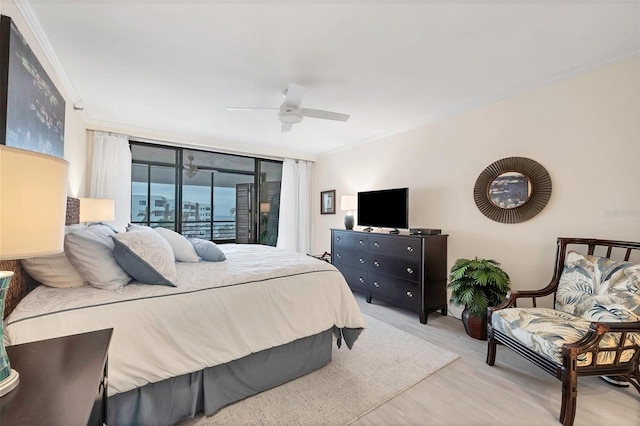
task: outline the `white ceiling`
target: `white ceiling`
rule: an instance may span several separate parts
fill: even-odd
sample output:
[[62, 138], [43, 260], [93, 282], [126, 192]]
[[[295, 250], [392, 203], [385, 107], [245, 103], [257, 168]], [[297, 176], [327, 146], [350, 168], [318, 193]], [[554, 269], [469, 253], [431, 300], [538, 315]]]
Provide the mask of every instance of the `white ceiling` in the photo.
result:
[[[638, 1], [297, 1], [131, 0], [30, 0], [16, 3], [58, 68], [74, 102], [82, 102], [88, 127], [127, 132], [136, 135], [158, 135], [163, 139], [274, 156], [313, 159], [322, 154], [370, 140], [638, 54], [640, 43]], [[307, 87], [302, 106], [351, 114], [347, 123], [306, 118], [289, 133], [281, 133], [276, 111], [228, 112], [226, 106], [278, 107], [283, 101], [282, 91], [292, 82]]]

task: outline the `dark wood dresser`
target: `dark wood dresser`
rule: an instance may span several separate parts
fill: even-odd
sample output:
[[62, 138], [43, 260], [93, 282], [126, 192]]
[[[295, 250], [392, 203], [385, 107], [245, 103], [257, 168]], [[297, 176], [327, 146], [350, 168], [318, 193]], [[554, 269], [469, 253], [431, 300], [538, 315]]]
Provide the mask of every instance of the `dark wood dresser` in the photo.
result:
[[107, 387], [107, 362], [108, 350], [113, 329], [107, 329], [5, 347], [12, 367], [18, 372], [20, 381], [17, 388], [0, 398], [0, 422], [3, 426], [26, 425], [103, 425], [106, 421]]
[[371, 303], [371, 299], [379, 299], [391, 304], [417, 312], [421, 323], [426, 324], [429, 313], [440, 310], [443, 315], [447, 314], [447, 235], [424, 235], [392, 234], [336, 229], [332, 229], [331, 251], [332, 263], [341, 271], [352, 290], [365, 294], [367, 302]]

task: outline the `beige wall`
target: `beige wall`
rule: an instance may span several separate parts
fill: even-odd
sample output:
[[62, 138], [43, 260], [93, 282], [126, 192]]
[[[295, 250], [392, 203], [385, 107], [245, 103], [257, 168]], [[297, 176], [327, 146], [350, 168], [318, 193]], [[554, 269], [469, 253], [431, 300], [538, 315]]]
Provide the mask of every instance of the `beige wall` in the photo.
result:
[[[540, 288], [551, 279], [556, 237], [561, 236], [594, 237], [640, 241], [640, 218], [639, 67], [636, 58], [631, 60], [503, 100], [399, 134], [319, 158], [314, 170], [315, 216], [316, 254], [330, 249], [330, 227], [343, 227], [343, 212], [333, 215], [319, 215], [319, 191], [336, 189], [338, 201], [343, 194], [354, 194], [358, 191], [399, 187], [410, 187], [410, 227], [440, 228], [449, 235], [448, 260], [449, 267], [457, 258], [476, 256], [497, 259], [510, 275], [515, 289]], [[475, 207], [473, 189], [477, 176], [492, 162], [510, 156], [528, 157], [542, 164], [551, 176], [553, 188], [551, 199], [545, 209], [534, 218], [519, 224], [502, 224], [488, 219]], [[454, 315], [459, 317], [459, 310], [453, 308]]]
[[19, 30], [25, 38], [56, 87], [65, 99], [66, 104], [65, 125], [65, 136], [64, 157], [69, 163], [69, 173], [68, 194], [75, 197], [88, 195], [89, 188], [86, 184], [87, 180], [87, 169], [86, 128], [84, 121], [79, 113], [73, 109], [73, 102], [55, 71], [51, 65], [38, 42], [15, 5], [13, 1], [2, 0], [1, 9], [2, 14], [11, 17]]

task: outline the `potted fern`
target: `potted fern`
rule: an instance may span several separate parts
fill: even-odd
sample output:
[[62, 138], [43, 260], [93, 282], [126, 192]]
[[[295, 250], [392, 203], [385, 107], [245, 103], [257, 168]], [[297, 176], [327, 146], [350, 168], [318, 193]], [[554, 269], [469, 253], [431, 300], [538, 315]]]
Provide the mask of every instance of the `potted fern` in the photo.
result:
[[487, 307], [495, 306], [502, 302], [510, 288], [510, 278], [497, 261], [489, 259], [480, 259], [476, 257], [472, 259], [458, 259], [451, 268], [448, 287], [452, 290], [450, 302], [457, 306], [464, 306], [465, 308], [462, 314], [462, 320], [468, 335], [479, 340], [487, 340]]

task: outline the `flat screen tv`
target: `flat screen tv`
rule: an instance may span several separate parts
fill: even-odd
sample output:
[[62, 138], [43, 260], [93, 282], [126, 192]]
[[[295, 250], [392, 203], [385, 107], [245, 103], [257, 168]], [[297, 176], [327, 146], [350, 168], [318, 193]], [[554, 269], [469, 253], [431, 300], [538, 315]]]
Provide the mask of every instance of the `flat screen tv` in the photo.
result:
[[388, 228], [408, 228], [408, 188], [397, 188], [392, 189], [358, 192], [357, 197], [358, 204], [357, 211], [357, 222], [358, 226]]

